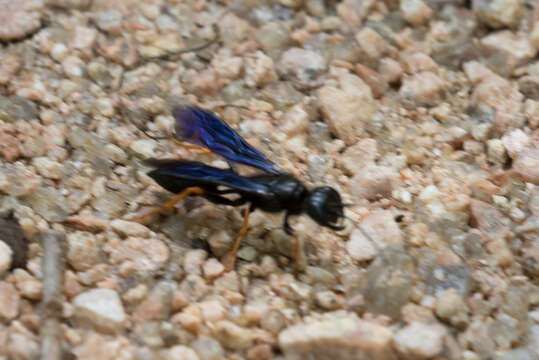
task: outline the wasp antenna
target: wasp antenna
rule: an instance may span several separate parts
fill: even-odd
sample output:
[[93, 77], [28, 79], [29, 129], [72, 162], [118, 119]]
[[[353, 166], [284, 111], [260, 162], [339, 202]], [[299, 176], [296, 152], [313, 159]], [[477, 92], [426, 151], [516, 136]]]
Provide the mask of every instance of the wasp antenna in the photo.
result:
[[121, 114], [125, 116], [131, 124], [132, 124], [140, 131], [149, 138], [157, 141], [162, 140], [168, 139], [168, 137], [164, 136], [154, 136], [150, 134], [144, 129], [135, 121], [132, 118], [129, 114], [131, 111], [127, 109], [123, 100], [120, 100], [121, 106], [120, 104]]
[[214, 111], [216, 109], [222, 108], [231, 107], [242, 109], [245, 110], [249, 110], [249, 107], [241, 105], [231, 104], [220, 104], [222, 105], [217, 105], [213, 107]]
[[212, 24], [212, 28], [215, 34], [214, 38], [201, 45], [185, 49], [177, 50], [179, 51], [168, 52], [164, 54], [155, 56], [144, 57], [145, 60], [166, 60], [174, 56], [182, 54], [191, 52], [195, 52], [203, 50], [207, 48], [218, 41], [220, 37], [220, 33], [219, 28], [216, 24]]

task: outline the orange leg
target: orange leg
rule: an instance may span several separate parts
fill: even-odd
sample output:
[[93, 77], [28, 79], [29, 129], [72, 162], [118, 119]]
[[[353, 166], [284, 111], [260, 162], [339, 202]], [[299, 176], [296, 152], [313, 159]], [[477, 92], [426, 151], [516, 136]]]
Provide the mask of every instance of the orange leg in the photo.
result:
[[231, 251], [227, 254], [225, 256], [223, 260], [225, 267], [226, 271], [231, 271], [235, 268], [236, 255], [240, 247], [241, 241], [245, 234], [247, 230], [248, 226], [248, 218], [250, 214], [250, 208], [248, 207], [245, 213], [244, 218], [243, 224], [237, 237], [233, 247]]
[[176, 204], [187, 197], [191, 195], [201, 195], [205, 192], [202, 188], [196, 187], [191, 187], [186, 189], [161, 206], [153, 209], [147, 212], [133, 217], [128, 219], [130, 221], [134, 221], [150, 216], [169, 211], [169, 210], [173, 209]]
[[171, 135], [169, 135], [169, 139], [177, 145], [186, 149], [191, 150], [198, 150], [204, 153], [205, 154], [211, 154], [212, 152], [208, 149], [204, 147], [198, 145], [186, 143], [179, 140], [175, 138]]

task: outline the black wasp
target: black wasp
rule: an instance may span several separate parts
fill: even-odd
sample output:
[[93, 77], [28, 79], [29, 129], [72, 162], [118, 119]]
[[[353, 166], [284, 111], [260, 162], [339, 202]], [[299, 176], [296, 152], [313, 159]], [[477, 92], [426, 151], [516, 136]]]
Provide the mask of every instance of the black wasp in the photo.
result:
[[[265, 156], [249, 144], [235, 131], [212, 112], [195, 107], [180, 107], [173, 110], [176, 128], [176, 137], [192, 145], [204, 148], [226, 159], [230, 164], [236, 163], [248, 165], [263, 170], [264, 174], [245, 176], [238, 174], [232, 166], [228, 169], [216, 168], [197, 161], [162, 159], [150, 159], [145, 162], [155, 168], [147, 174], [161, 186], [167, 190], [178, 195], [161, 207], [153, 210], [153, 214], [173, 208], [175, 204], [188, 196], [201, 196], [213, 203], [234, 206], [247, 205], [243, 225], [232, 249], [225, 260], [228, 270], [233, 268], [241, 240], [247, 230], [249, 213], [257, 209], [268, 212], [285, 212], [283, 227], [284, 231], [295, 238], [294, 254], [296, 265], [299, 257], [299, 241], [288, 221], [290, 216], [305, 213], [321, 225], [336, 230], [343, 229], [338, 224], [343, 217], [343, 205], [340, 195], [334, 188], [327, 186], [319, 187], [309, 190], [296, 178], [282, 170]], [[232, 200], [225, 196], [232, 194], [237, 196]]]

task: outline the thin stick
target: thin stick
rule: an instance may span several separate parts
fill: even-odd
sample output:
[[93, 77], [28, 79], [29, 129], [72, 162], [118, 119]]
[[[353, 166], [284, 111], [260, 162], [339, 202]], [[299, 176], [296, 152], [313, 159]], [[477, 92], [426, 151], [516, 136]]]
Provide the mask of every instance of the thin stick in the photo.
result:
[[63, 263], [63, 251], [64, 235], [57, 232], [50, 231], [41, 234], [41, 241], [43, 249], [43, 255], [42, 266], [43, 278], [42, 319], [40, 323], [41, 351], [41, 360], [60, 360], [63, 358], [61, 345], [62, 333], [59, 319], [61, 315], [62, 307], [61, 297], [62, 295]]

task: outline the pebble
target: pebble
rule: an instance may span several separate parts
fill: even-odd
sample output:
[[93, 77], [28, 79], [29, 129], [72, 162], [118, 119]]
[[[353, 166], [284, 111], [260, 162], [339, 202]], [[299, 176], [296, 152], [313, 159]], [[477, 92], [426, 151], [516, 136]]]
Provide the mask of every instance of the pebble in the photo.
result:
[[368, 358], [379, 359], [390, 359], [395, 356], [392, 347], [393, 338], [391, 328], [359, 319], [355, 313], [338, 312], [340, 313], [326, 313], [323, 319], [301, 323], [291, 326], [279, 333], [278, 341], [280, 347], [284, 353], [286, 358], [293, 359], [308, 359], [319, 360], [332, 358], [341, 360], [356, 359], [359, 352]]
[[41, 299], [42, 295], [43, 286], [41, 282], [33, 276], [26, 271], [22, 269], [15, 269], [13, 273], [16, 288], [18, 289], [21, 295], [25, 298], [36, 301]]
[[436, 297], [436, 307], [435, 312], [437, 316], [455, 326], [463, 327], [467, 325], [468, 321], [468, 308], [461, 296], [456, 289], [450, 288], [438, 293]]
[[339, 76], [339, 87], [328, 85], [323, 86], [318, 93], [318, 100], [320, 108], [328, 124], [331, 131], [348, 145], [354, 144], [357, 140], [363, 129], [363, 123], [369, 120], [376, 110], [374, 106], [371, 89], [358, 76], [347, 73], [344, 73]]
[[390, 211], [380, 210], [374, 212], [362, 220], [359, 225], [363, 234], [378, 247], [383, 247], [392, 244], [401, 244], [403, 240], [403, 236], [401, 231], [396, 223], [392, 214]]
[[519, 90], [526, 97], [535, 101], [539, 101], [539, 75], [535, 75], [531, 76], [523, 76], [518, 80]]
[[21, 39], [31, 34], [40, 28], [41, 24], [41, 10], [44, 4], [40, 1], [28, 0], [15, 1], [5, 0], [0, 0], [0, 7], [3, 11], [0, 15], [0, 20], [2, 24], [0, 31], [0, 41], [5, 42]]
[[99, 244], [95, 235], [88, 232], [77, 231], [68, 234], [66, 238], [68, 247], [67, 254], [67, 259], [70, 265], [77, 271], [84, 271], [88, 270], [100, 262], [99, 251]]
[[357, 44], [359, 44], [361, 55], [360, 59], [363, 64], [376, 68], [379, 61], [382, 57], [392, 54], [392, 49], [388, 42], [378, 33], [369, 27], [364, 27], [357, 33], [355, 37]]
[[13, 252], [9, 246], [3, 241], [0, 240], [0, 276], [4, 276], [2, 275], [11, 267], [12, 261]]
[[424, 71], [405, 78], [399, 92], [404, 101], [410, 101], [418, 105], [434, 106], [434, 105], [438, 104], [445, 89], [444, 83], [434, 72]]
[[520, 21], [524, 13], [522, 3], [517, 0], [472, 0], [472, 8], [479, 18], [485, 23], [492, 28], [511, 27], [516, 27]]
[[38, 187], [41, 185], [41, 179], [34, 173], [30, 171], [21, 164], [15, 163], [17, 164], [4, 164], [0, 169], [0, 191], [6, 192], [6, 194], [18, 197], [27, 195], [33, 192]]
[[422, 359], [429, 359], [441, 354], [444, 348], [444, 339], [446, 336], [445, 330], [440, 325], [432, 325], [415, 322], [399, 330], [394, 337], [395, 346], [399, 353], [407, 358]]
[[387, 91], [389, 87], [385, 77], [380, 74], [374, 70], [361, 64], [356, 64], [355, 69], [356, 72], [363, 81], [368, 84], [375, 98], [378, 98], [384, 95]]
[[146, 159], [155, 157], [155, 149], [157, 144], [156, 144], [155, 140], [134, 140], [129, 147], [138, 157]]
[[503, 30], [505, 31], [496, 32], [483, 37], [480, 42], [482, 48], [488, 60], [493, 65], [498, 64], [496, 71], [505, 76], [512, 74], [515, 69], [531, 59], [535, 56], [536, 50], [526, 38], [520, 38], [512, 32], [508, 30]]
[[244, 350], [251, 346], [255, 340], [254, 333], [250, 330], [246, 328], [240, 327], [232, 322], [227, 320], [222, 320], [214, 324], [213, 330], [213, 334], [218, 341], [226, 347], [233, 350]]
[[113, 332], [123, 329], [127, 318], [119, 296], [116, 291], [108, 289], [91, 289], [76, 296], [71, 302], [76, 309], [75, 314], [77, 318], [86, 323], [90, 324], [100, 331]]
[[202, 317], [205, 322], [215, 322], [223, 319], [226, 315], [226, 310], [222, 304], [217, 300], [209, 300], [198, 303], [198, 304]]
[[124, 263], [132, 265], [132, 268], [141, 274], [155, 271], [161, 268], [168, 261], [170, 254], [170, 250], [163, 241], [156, 239], [147, 239], [135, 237], [129, 237], [122, 241], [116, 240], [113, 242], [108, 242], [105, 249], [109, 254], [110, 259], [112, 263]]
[[364, 167], [360, 171], [354, 172], [355, 176], [350, 181], [348, 185], [349, 191], [356, 201], [361, 201], [361, 199], [373, 200], [390, 197], [392, 193], [394, 185], [397, 182], [398, 174], [395, 170], [385, 166], [380, 166], [372, 164]]
[[55, 43], [51, 50], [50, 54], [53, 59], [58, 62], [62, 62], [66, 57], [68, 54], [68, 49], [66, 45], [62, 43]]
[[176, 345], [165, 351], [165, 360], [198, 360], [200, 359], [194, 350], [186, 346], [182, 345]]
[[432, 13], [432, 9], [426, 5], [423, 1], [419, 0], [401, 0], [400, 3], [400, 9], [402, 12], [404, 19], [411, 24], [415, 26], [421, 25], [431, 17]]
[[203, 335], [190, 344], [193, 349], [198, 355], [201, 360], [222, 360], [225, 356], [225, 352], [223, 348], [219, 342], [210, 336]]
[[393, 84], [399, 83], [404, 73], [403, 68], [399, 62], [389, 57], [385, 57], [380, 60], [378, 68], [378, 72], [388, 83]]
[[205, 279], [210, 281], [220, 276], [224, 272], [225, 268], [218, 260], [214, 258], [210, 258], [202, 265], [202, 269], [204, 276]]
[[32, 159], [32, 163], [36, 169], [39, 174], [46, 178], [56, 180], [60, 179], [63, 175], [63, 165], [57, 161], [52, 160], [47, 157], [38, 157]]
[[350, 236], [350, 240], [347, 242], [346, 247], [349, 254], [354, 260], [359, 261], [366, 261], [371, 260], [375, 257], [377, 253], [376, 249], [369, 238], [367, 238], [361, 229], [357, 228], [352, 233]]
[[530, 140], [529, 136], [520, 129], [516, 129], [505, 135], [501, 139], [506, 150], [509, 156], [514, 159], [528, 144]]
[[536, 185], [539, 185], [539, 149], [535, 148], [526, 148], [519, 153], [515, 160], [513, 164], [513, 170], [526, 181], [528, 181]]
[[292, 80], [293, 83], [301, 87], [310, 87], [318, 85], [317, 77], [326, 67], [325, 59], [320, 53], [313, 51], [293, 47], [283, 53], [278, 66], [278, 70], [282, 77]]
[[76, 49], [86, 50], [90, 50], [93, 46], [97, 37], [97, 30], [94, 28], [77, 25], [74, 31], [73, 38], [70, 45]]
[[274, 66], [274, 62], [271, 58], [260, 51], [257, 51], [254, 55], [246, 58], [245, 61], [245, 84], [249, 87], [255, 87], [262, 88], [278, 80], [278, 76]]
[[148, 238], [152, 232], [147, 227], [141, 224], [134, 222], [122, 220], [117, 219], [110, 222], [110, 227], [111, 225], [112, 230], [125, 237], [137, 237]]
[[0, 281], [0, 318], [4, 321], [10, 321], [16, 318], [19, 314], [19, 309], [21, 300], [20, 295], [16, 288], [11, 284], [4, 281]]
[[150, 293], [134, 310], [132, 318], [134, 322], [140, 323], [154, 321], [164, 320], [168, 318], [170, 314], [170, 307], [173, 291], [175, 286], [166, 281], [162, 281], [157, 283]]

